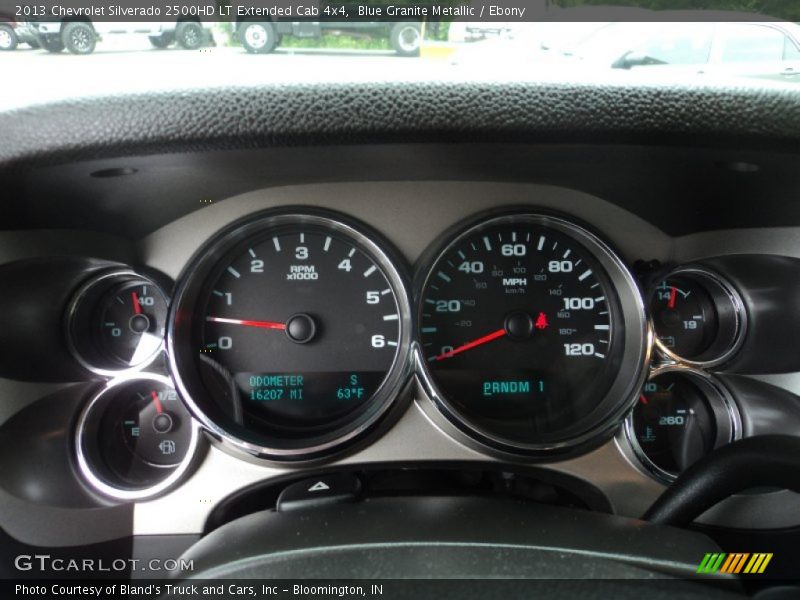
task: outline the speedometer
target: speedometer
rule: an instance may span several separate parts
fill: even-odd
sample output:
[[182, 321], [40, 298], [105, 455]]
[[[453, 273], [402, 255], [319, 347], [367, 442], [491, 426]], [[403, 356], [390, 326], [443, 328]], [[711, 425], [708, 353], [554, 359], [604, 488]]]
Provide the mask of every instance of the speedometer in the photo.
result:
[[410, 310], [403, 279], [383, 242], [376, 242], [376, 234], [365, 235], [361, 226], [319, 214], [267, 214], [233, 226], [212, 241], [189, 267], [176, 296], [168, 337], [169, 350], [179, 391], [203, 424], [220, 438], [251, 454], [277, 459], [298, 459], [324, 453], [365, 432], [391, 406], [406, 375]]
[[635, 399], [635, 393], [644, 377], [648, 337], [642, 302], [635, 282], [622, 263], [604, 243], [583, 228], [556, 217], [532, 214], [511, 214], [485, 220], [458, 233], [430, 255], [419, 281], [418, 360], [430, 395], [448, 420], [472, 439], [505, 452], [531, 454], [569, 450], [609, 437]]

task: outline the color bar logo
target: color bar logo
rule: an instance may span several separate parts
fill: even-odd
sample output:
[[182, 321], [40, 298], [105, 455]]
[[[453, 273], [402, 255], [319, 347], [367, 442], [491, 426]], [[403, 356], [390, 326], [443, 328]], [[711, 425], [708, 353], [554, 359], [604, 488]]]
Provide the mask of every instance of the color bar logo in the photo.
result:
[[723, 553], [706, 553], [697, 570], [697, 573], [706, 574], [720, 573], [727, 574], [763, 574], [773, 556], [773, 553], [733, 553], [729, 554]]

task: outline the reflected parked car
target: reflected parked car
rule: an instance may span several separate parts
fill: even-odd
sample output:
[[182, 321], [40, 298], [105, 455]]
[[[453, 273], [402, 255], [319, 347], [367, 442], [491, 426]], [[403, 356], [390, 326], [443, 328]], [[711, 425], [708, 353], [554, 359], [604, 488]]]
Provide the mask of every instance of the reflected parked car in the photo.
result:
[[284, 36], [318, 39], [327, 34], [357, 37], [388, 38], [392, 48], [399, 56], [419, 56], [422, 39], [422, 27], [420, 22], [408, 21], [395, 22], [365, 21], [334, 22], [328, 21], [289, 21], [278, 19], [272, 21], [246, 20], [235, 23], [235, 34], [248, 53], [259, 54], [272, 52], [281, 42]]
[[19, 43], [25, 43], [32, 47], [37, 48], [38, 43], [34, 32], [28, 23], [17, 20], [11, 15], [0, 13], [0, 51], [10, 51], [16, 49]]
[[196, 50], [213, 41], [211, 31], [199, 21], [192, 20], [165, 22], [94, 22], [87, 20], [80, 21], [52, 20], [33, 21], [30, 25], [39, 44], [49, 52], [58, 53], [65, 49], [74, 54], [91, 54], [95, 50], [97, 43], [107, 36], [130, 35], [147, 36], [154, 48], [165, 48], [175, 42], [184, 49]]
[[562, 50], [555, 58], [566, 64], [580, 64], [590, 67], [605, 67], [630, 70], [644, 68], [673, 72], [677, 71], [699, 74], [760, 76], [765, 77], [789, 77], [800, 75], [800, 26], [794, 23], [777, 21], [754, 22], [713, 22], [609, 23], [570, 49]]

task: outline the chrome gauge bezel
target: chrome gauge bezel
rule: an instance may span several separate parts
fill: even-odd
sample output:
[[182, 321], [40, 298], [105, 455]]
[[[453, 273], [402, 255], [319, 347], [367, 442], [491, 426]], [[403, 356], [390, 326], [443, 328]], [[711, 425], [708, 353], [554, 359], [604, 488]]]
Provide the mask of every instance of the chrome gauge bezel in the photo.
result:
[[197, 457], [201, 438], [199, 424], [191, 418], [191, 436], [187, 453], [183, 460], [173, 468], [167, 477], [152, 486], [133, 489], [109, 481], [97, 472], [92, 463], [93, 459], [87, 451], [90, 440], [85, 439], [88, 421], [96, 410], [102, 409], [102, 404], [108, 395], [117, 392], [119, 388], [138, 381], [149, 381], [173, 388], [173, 383], [168, 377], [151, 373], [136, 373], [123, 375], [108, 382], [89, 400], [79, 415], [74, 435], [75, 457], [79, 472], [86, 483], [94, 490], [107, 497], [121, 501], [133, 501], [153, 498], [167, 491], [183, 479]]
[[[714, 413], [718, 434], [715, 449], [742, 438], [742, 424], [738, 406], [726, 386], [713, 374], [689, 366], [674, 364], [668, 364], [652, 369], [647, 381], [668, 373], [676, 373], [691, 379], [702, 390], [715, 396], [714, 401], [707, 394], [706, 398]], [[616, 440], [623, 454], [641, 471], [663, 484], [669, 485], [679, 476], [663, 469], [650, 460], [637, 440], [633, 427], [633, 411], [631, 410]]]
[[78, 341], [78, 334], [76, 330], [78, 314], [83, 303], [89, 301], [90, 295], [96, 291], [101, 295], [117, 285], [130, 280], [136, 280], [145, 281], [159, 291], [169, 305], [169, 297], [158, 283], [154, 281], [149, 277], [128, 268], [105, 270], [92, 276], [81, 285], [72, 296], [67, 306], [64, 321], [64, 330], [68, 349], [75, 360], [85, 369], [90, 372], [103, 377], [113, 378], [138, 373], [152, 364], [164, 351], [164, 338], [153, 352], [137, 364], [128, 367], [112, 368], [98, 364], [81, 350], [82, 343]]
[[433, 273], [433, 268], [450, 249], [476, 232], [492, 226], [510, 224], [519, 225], [527, 223], [551, 228], [568, 236], [584, 247], [603, 268], [618, 297], [620, 309], [620, 326], [624, 327], [624, 345], [621, 366], [605, 396], [597, 401], [597, 406], [610, 403], [614, 407], [603, 420], [579, 434], [555, 443], [545, 444], [524, 444], [501, 438], [479, 428], [460, 415], [437, 385], [427, 366], [422, 349], [419, 314], [416, 315], [413, 350], [416, 371], [425, 394], [416, 402], [435, 425], [462, 443], [480, 452], [512, 460], [550, 460], [567, 457], [589, 449], [613, 437], [638, 397], [638, 393], [647, 376], [652, 346], [652, 337], [642, 295], [637, 282], [620, 257], [598, 236], [567, 218], [544, 212], [511, 208], [474, 216], [450, 229], [424, 254], [417, 267], [414, 288], [416, 310], [421, 312], [421, 297]]
[[[673, 277], [681, 277], [693, 279], [700, 281], [715, 303], [722, 302], [729, 302], [730, 315], [733, 320], [729, 325], [734, 329], [729, 341], [722, 343], [722, 349], [706, 359], [700, 360], [687, 358], [676, 353], [667, 347], [657, 334], [652, 314], [649, 307], [655, 293], [655, 286], [651, 286], [646, 297], [650, 322], [654, 337], [654, 343], [658, 354], [669, 361], [698, 369], [705, 369], [719, 366], [731, 360], [737, 353], [743, 344], [747, 328], [748, 320], [744, 302], [738, 290], [725, 278], [711, 269], [701, 265], [685, 265], [672, 270], [657, 278], [658, 282]], [[714, 308], [720, 313], [719, 305]]]
[[[166, 349], [170, 370], [179, 394], [194, 416], [221, 447], [237, 455], [276, 462], [306, 462], [328, 458], [349, 448], [375, 428], [402, 399], [404, 390], [411, 376], [411, 303], [402, 258], [379, 233], [363, 223], [341, 214], [311, 207], [297, 207], [287, 209], [269, 210], [249, 215], [234, 222], [218, 232], [199, 249], [188, 263], [179, 279], [167, 321]], [[286, 226], [316, 226], [328, 229], [352, 240], [369, 254], [385, 275], [394, 292], [398, 308], [400, 336], [396, 352], [387, 375], [369, 401], [370, 406], [331, 439], [301, 447], [290, 448], [253, 443], [229, 432], [206, 414], [191, 390], [198, 385], [187, 380], [183, 365], [192, 364], [187, 353], [193, 351], [190, 343], [193, 312], [196, 308], [192, 294], [201, 286], [209, 271], [227, 252], [247, 239], [275, 228]]]

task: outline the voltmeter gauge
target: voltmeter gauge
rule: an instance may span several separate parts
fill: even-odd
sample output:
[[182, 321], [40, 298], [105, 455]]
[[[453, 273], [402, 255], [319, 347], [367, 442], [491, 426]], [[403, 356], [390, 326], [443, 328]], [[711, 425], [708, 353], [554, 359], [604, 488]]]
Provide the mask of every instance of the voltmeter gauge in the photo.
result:
[[81, 286], [72, 299], [67, 312], [67, 340], [74, 357], [88, 370], [103, 375], [111, 376], [124, 372], [138, 369], [152, 362], [162, 349], [168, 306], [167, 298], [158, 285], [150, 279], [131, 271], [120, 270], [101, 273]]
[[746, 314], [742, 300], [734, 287], [719, 275], [702, 267], [685, 267], [673, 271], [658, 281], [649, 293], [649, 308], [654, 330], [657, 336], [656, 346], [667, 358], [693, 366], [707, 367], [721, 364], [731, 358], [742, 343], [746, 321]]
[[76, 434], [77, 461], [81, 472], [92, 487], [105, 495], [120, 499], [139, 499], [160, 493], [175, 483], [186, 470], [194, 455], [198, 442], [198, 428], [168, 379], [162, 376], [144, 373], [134, 376], [120, 378], [109, 383], [88, 403], [80, 416]]
[[663, 345], [676, 353], [690, 358], [699, 356], [709, 348], [717, 336], [718, 322], [717, 312], [711, 296], [699, 282], [685, 277], [674, 276], [660, 282], [655, 290], [655, 296], [651, 305], [657, 330]]
[[678, 367], [668, 367], [658, 371], [644, 386], [634, 409], [626, 422], [625, 431], [629, 442], [637, 458], [649, 472], [663, 481], [670, 481], [692, 464], [716, 448], [732, 441], [740, 435], [740, 418], [734, 402], [724, 385], [715, 377], [700, 371]]

